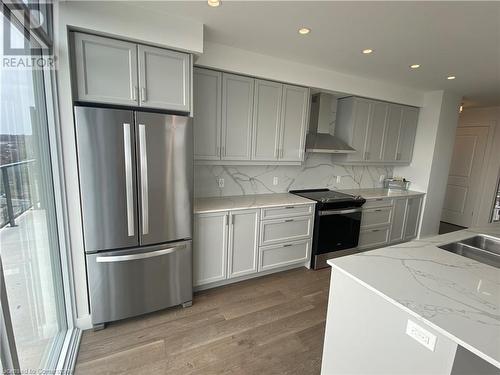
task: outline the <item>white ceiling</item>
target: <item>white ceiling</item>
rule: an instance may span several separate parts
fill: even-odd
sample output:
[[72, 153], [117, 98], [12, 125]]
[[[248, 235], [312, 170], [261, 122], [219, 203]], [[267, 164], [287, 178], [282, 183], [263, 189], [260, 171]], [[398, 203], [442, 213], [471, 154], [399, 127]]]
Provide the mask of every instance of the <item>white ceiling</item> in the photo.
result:
[[[425, 90], [449, 89], [465, 96], [467, 104], [479, 106], [500, 105], [500, 2], [425, 2], [419, 1], [391, 2], [281, 1], [223, 1], [219, 8], [209, 7], [205, 1], [174, 2], [170, 1], [141, 2], [141, 6], [156, 12], [162, 12], [202, 22], [205, 26], [205, 40], [236, 47], [333, 70]], [[296, 31], [301, 25], [313, 29], [308, 36], [300, 36]], [[375, 52], [369, 56], [360, 53], [363, 48], [372, 48]], [[421, 63], [421, 69], [409, 70], [409, 64]], [[445, 79], [449, 75], [456, 75], [456, 79], [452, 81]]]

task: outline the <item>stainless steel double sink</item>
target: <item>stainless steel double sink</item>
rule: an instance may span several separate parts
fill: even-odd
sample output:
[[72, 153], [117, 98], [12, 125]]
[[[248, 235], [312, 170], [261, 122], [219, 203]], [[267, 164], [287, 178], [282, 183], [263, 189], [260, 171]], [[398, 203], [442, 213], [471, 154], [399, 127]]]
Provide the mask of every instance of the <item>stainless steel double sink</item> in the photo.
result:
[[500, 269], [500, 239], [493, 237], [482, 235], [478, 235], [469, 238], [439, 246], [438, 247], [442, 249], [474, 260]]

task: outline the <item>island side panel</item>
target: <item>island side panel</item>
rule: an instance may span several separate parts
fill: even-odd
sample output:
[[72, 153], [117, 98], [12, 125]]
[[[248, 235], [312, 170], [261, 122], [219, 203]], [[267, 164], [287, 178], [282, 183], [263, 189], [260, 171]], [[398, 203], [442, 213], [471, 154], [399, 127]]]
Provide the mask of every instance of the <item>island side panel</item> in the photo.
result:
[[[322, 365], [321, 375], [350, 374], [450, 374], [452, 370], [457, 344], [437, 332], [415, 317], [400, 309], [339, 270], [332, 268]], [[438, 337], [433, 352], [406, 334], [407, 323], [409, 319]]]

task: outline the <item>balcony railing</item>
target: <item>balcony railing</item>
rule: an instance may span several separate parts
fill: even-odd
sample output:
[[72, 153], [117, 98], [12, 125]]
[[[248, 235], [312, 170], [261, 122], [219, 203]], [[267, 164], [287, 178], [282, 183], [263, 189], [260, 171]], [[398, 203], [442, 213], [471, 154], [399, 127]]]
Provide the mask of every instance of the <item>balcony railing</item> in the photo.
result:
[[16, 218], [29, 209], [38, 201], [37, 192], [32, 189], [37, 186], [30, 179], [33, 175], [30, 171], [30, 164], [35, 162], [35, 158], [7, 164], [0, 165], [1, 176], [0, 193], [0, 229], [8, 224], [12, 227], [16, 226]]

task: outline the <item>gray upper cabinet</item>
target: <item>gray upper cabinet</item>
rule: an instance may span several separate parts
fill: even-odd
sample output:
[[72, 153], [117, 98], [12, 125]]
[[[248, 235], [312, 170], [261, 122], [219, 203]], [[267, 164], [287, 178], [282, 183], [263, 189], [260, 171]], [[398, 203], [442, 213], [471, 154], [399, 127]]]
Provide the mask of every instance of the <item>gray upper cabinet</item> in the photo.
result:
[[310, 92], [307, 88], [200, 68], [194, 68], [194, 105], [195, 159], [229, 164], [242, 161], [246, 164], [269, 162], [276, 163], [283, 162], [291, 164], [303, 161], [307, 123], [309, 116]]
[[250, 160], [251, 155], [252, 122], [254, 87], [254, 79], [231, 74], [223, 73], [222, 80], [223, 89], [222, 94], [222, 115], [221, 160]]
[[385, 145], [383, 153], [383, 159], [387, 161], [394, 162], [397, 160], [398, 148], [398, 142], [400, 134], [401, 123], [403, 110], [403, 106], [399, 105], [391, 105], [389, 108], [386, 128], [385, 141]]
[[388, 104], [383, 102], [372, 102], [370, 105], [370, 116], [365, 151], [365, 160], [376, 162], [379, 162], [383, 160], [384, 138], [386, 131], [387, 124]]
[[418, 118], [418, 109], [411, 107], [404, 107], [402, 111], [402, 115], [401, 126], [397, 145], [397, 149], [396, 160], [401, 163], [410, 163], [412, 158], [417, 126]]
[[187, 54], [155, 47], [140, 45], [138, 46], [139, 68], [139, 80], [140, 96], [139, 105], [143, 107], [157, 108], [188, 112], [190, 108], [190, 56]]
[[283, 85], [275, 82], [260, 80], [255, 80], [254, 108], [253, 111], [253, 129], [252, 160], [278, 160], [278, 155], [281, 121], [280, 122]]
[[77, 100], [81, 101], [111, 103], [125, 105], [137, 105], [137, 90], [138, 86], [137, 67], [137, 44], [77, 32], [73, 33], [74, 53], [75, 59], [74, 63], [76, 83], [76, 94]]
[[283, 100], [281, 116], [281, 122], [279, 159], [285, 161], [302, 161], [304, 151], [307, 121], [309, 114], [309, 108], [310, 92], [308, 88], [288, 85], [283, 85]]
[[189, 54], [132, 43], [125, 41], [77, 32], [73, 32], [75, 99], [81, 101], [154, 108], [188, 112], [191, 108], [191, 59]]
[[356, 152], [342, 156], [345, 162], [357, 164], [410, 164], [412, 157], [419, 111], [418, 108], [355, 97], [339, 99], [336, 126], [336, 135], [345, 141], [354, 148]]
[[193, 94], [194, 132], [194, 157], [198, 160], [220, 160], [221, 116], [222, 86], [222, 73], [211, 70], [199, 68], [194, 68]]

